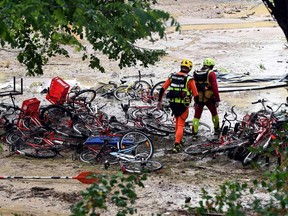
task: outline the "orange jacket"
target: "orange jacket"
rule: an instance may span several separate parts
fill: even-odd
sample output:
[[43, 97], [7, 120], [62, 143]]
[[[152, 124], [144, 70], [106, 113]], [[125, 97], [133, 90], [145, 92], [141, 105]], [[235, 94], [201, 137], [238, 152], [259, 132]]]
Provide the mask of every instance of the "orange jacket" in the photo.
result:
[[[198, 93], [194, 79], [190, 79], [188, 83], [188, 89], [194, 97], [198, 96]], [[166, 90], [169, 86], [170, 86], [171, 82], [170, 78], [168, 78], [164, 83], [162, 86], [162, 87], [164, 90], [165, 92]], [[179, 71], [181, 72], [177, 72], [178, 75], [182, 75], [185, 76], [188, 74], [183, 72]], [[160, 95], [160, 100], [158, 101], [161, 101], [163, 96], [164, 95]]]

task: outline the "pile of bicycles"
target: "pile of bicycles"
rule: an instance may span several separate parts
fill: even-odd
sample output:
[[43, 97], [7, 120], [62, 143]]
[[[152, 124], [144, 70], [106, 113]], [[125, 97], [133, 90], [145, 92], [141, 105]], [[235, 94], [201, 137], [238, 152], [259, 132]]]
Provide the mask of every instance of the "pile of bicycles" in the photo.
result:
[[[107, 114], [101, 111], [92, 103], [96, 95], [95, 91], [90, 89], [70, 89], [69, 85], [59, 77], [55, 77], [52, 81], [50, 87], [47, 92], [46, 99], [52, 103], [49, 105], [41, 106], [40, 101], [36, 98], [31, 98], [23, 101], [21, 108], [16, 105], [12, 94], [9, 95], [11, 99], [11, 103], [0, 103], [0, 119], [1, 139], [7, 143], [10, 151], [20, 155], [36, 158], [52, 158], [58, 155], [62, 156], [63, 151], [69, 149], [76, 150], [73, 155], [77, 155], [81, 161], [92, 164], [99, 163], [112, 164], [116, 162], [121, 165], [122, 170], [124, 161], [127, 168], [126, 172], [136, 172], [149, 171], [154, 171], [162, 168], [161, 162], [156, 163], [150, 160], [154, 152], [154, 147], [152, 142], [146, 133], [131, 127], [122, 127], [125, 125], [110, 118], [109, 119]], [[133, 171], [131, 164], [142, 164]], [[117, 154], [118, 152], [121, 153], [121, 157]]]
[[198, 144], [189, 146], [184, 150], [187, 154], [194, 155], [201, 155], [204, 157], [208, 155], [214, 155], [220, 152], [226, 152], [229, 158], [240, 161], [245, 166], [259, 162], [264, 159], [264, 165], [269, 165], [269, 158], [276, 155], [278, 165], [281, 165], [281, 153], [287, 151], [288, 143], [288, 115], [285, 108], [288, 106], [288, 96], [286, 102], [279, 105], [274, 109], [270, 106], [265, 104], [269, 101], [262, 99], [251, 103], [254, 104], [261, 104], [262, 108], [256, 112], [249, 113], [243, 116], [243, 118], [239, 121], [233, 105], [229, 113], [224, 114], [223, 120], [219, 136], [215, 139]]
[[[104, 111], [106, 104], [100, 106], [95, 101], [97, 90], [89, 89], [71, 88], [66, 82], [59, 77], [54, 77], [47, 92], [46, 98], [51, 104], [42, 106], [37, 98], [31, 98], [23, 101], [20, 108], [14, 103], [14, 94], [7, 94], [11, 99], [11, 103], [0, 103], [0, 137], [9, 145], [9, 150], [17, 154], [37, 158], [51, 158], [61, 154], [65, 150], [74, 150], [73, 156], [86, 163], [105, 163], [106, 168], [115, 163], [120, 164], [121, 169], [136, 172], [147, 170], [152, 171], [162, 168], [162, 163], [151, 160], [154, 151], [154, 147], [151, 136], [170, 136], [175, 134], [175, 121], [170, 112], [169, 106], [164, 105], [162, 110], [157, 109], [157, 101], [151, 97], [159, 90], [162, 83], [157, 84], [152, 94], [150, 91], [151, 100], [139, 100], [134, 98], [123, 101], [119, 105], [123, 114], [120, 119], [114, 115], [110, 116]], [[194, 143], [184, 149], [185, 153], [192, 155], [215, 155], [220, 152], [225, 152], [232, 159], [241, 161], [244, 166], [251, 164], [265, 157], [266, 164], [271, 156], [276, 155], [280, 165], [283, 149], [287, 149], [287, 113], [283, 111], [288, 104], [288, 98], [286, 103], [282, 103], [274, 109], [268, 105], [266, 100], [261, 100], [251, 103], [256, 104], [260, 103], [262, 107], [259, 111], [246, 114], [239, 120], [234, 106], [224, 114], [219, 136], [210, 140]], [[211, 127], [200, 121], [199, 134], [211, 134]], [[184, 136], [192, 136], [192, 121], [187, 121], [184, 128]]]

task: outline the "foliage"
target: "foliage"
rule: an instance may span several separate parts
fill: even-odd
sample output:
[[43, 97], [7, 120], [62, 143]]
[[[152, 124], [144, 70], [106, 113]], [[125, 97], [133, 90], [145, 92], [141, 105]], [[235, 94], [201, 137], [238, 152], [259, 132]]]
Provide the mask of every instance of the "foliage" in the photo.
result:
[[[246, 215], [249, 213], [253, 215], [288, 215], [288, 189], [287, 185], [288, 173], [288, 168], [282, 169], [278, 169], [271, 173], [269, 172], [265, 173], [262, 180], [254, 180], [253, 185], [249, 186], [245, 183], [244, 184], [237, 182], [227, 182], [220, 186], [220, 192], [213, 196], [209, 195], [205, 189], [202, 189], [203, 191], [202, 201], [199, 202], [200, 207], [198, 207], [196, 211], [198, 215], [203, 215], [203, 214], [219, 212], [223, 213], [228, 216], [241, 215]], [[256, 188], [262, 188], [260, 190], [270, 194], [271, 196], [269, 200], [265, 200], [259, 196], [256, 192]], [[246, 197], [247, 202], [244, 203], [240, 198]], [[247, 199], [247, 196], [251, 196], [251, 199]], [[193, 208], [189, 207], [190, 211]]]
[[0, 152], [4, 151], [3, 150], [3, 146], [0, 142]]
[[[117, 61], [120, 68], [131, 66], [141, 63], [145, 67], [158, 61], [160, 57], [166, 54], [164, 50], [142, 48], [136, 45], [139, 40], [144, 39], [148, 39], [153, 42], [158, 38], [165, 38], [165, 29], [168, 22], [178, 30], [179, 25], [169, 13], [159, 10], [153, 9], [152, 6], [158, 2], [155, 0], [99, 0], [95, 1], [81, 0], [11, 0], [2, 0], [0, 3], [0, 44], [3, 46], [8, 44], [14, 49], [20, 49], [17, 59], [27, 67], [27, 75], [34, 76], [38, 74], [43, 74], [43, 67], [51, 57], [58, 55], [69, 57], [69, 54], [65, 46], [74, 46], [76, 50], [82, 52], [82, 60], [89, 59], [90, 67], [105, 72], [100, 60], [97, 56], [100, 52], [106, 55], [109, 59]], [[89, 45], [92, 45], [93, 52], [89, 51]], [[88, 45], [83, 41], [84, 37], [88, 41]]]
[[135, 186], [144, 187], [143, 182], [148, 177], [145, 175], [130, 175], [126, 177], [121, 173], [119, 173], [111, 176], [103, 175], [97, 175], [97, 178], [99, 178], [99, 183], [94, 184], [86, 190], [82, 192], [83, 200], [78, 203], [72, 207], [72, 215], [79, 216], [89, 215], [93, 216], [100, 215], [100, 211], [107, 210], [107, 202], [111, 202], [117, 206], [119, 210], [118, 211], [117, 216], [124, 216], [128, 214], [133, 214], [138, 211], [133, 206], [138, 195], [135, 192]]

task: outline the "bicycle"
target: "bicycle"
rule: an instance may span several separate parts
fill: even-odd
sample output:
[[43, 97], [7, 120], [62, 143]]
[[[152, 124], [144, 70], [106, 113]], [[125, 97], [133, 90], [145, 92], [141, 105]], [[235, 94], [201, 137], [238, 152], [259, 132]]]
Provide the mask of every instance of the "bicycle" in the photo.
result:
[[[13, 110], [13, 112], [19, 112], [17, 118], [11, 120], [11, 127], [9, 131], [6, 135], [6, 141], [9, 145], [9, 150], [18, 154], [36, 158], [48, 158], [55, 157], [63, 148], [64, 144], [69, 141], [59, 136], [57, 137], [53, 131], [46, 130], [43, 126], [41, 122], [38, 118], [39, 114], [40, 102], [37, 98], [32, 98], [23, 101], [21, 109], [17, 106], [13, 107], [11, 106], [7, 106], [7, 110]], [[70, 139], [69, 142], [73, 142]]]
[[265, 153], [270, 146], [273, 132], [273, 125], [277, 125], [277, 121], [279, 120], [277, 116], [277, 113], [279, 110], [283, 105], [288, 106], [288, 98], [286, 98], [286, 103], [282, 103], [274, 110], [268, 105], [264, 105], [267, 101], [263, 99], [252, 103], [253, 104], [261, 103], [263, 110], [258, 111], [256, 115], [257, 117], [256, 121], [255, 122], [255, 127], [257, 130], [254, 135], [253, 140], [253, 141], [250, 146], [246, 147], [249, 152], [248, 153], [243, 160], [242, 163], [243, 166], [246, 166], [252, 163], [252, 162], [256, 162], [258, 158], [261, 154]]
[[[126, 149], [122, 149], [124, 150], [114, 151], [116, 152], [110, 152], [110, 155], [114, 157], [118, 162], [120, 166], [121, 171], [124, 173], [144, 173], [156, 171], [162, 169], [163, 167], [162, 163], [158, 161], [148, 159], [146, 154], [138, 154], [134, 155], [126, 154], [127, 153]], [[106, 170], [107, 169], [108, 169], [111, 163], [109, 160], [106, 160], [104, 164]]]
[[[124, 112], [126, 121], [124, 122], [120, 122], [115, 118], [114, 122], [118, 122], [118, 124], [124, 124], [123, 127], [126, 128], [132, 128], [130, 129], [136, 128], [136, 129], [152, 135], [162, 136], [166, 136], [169, 134], [158, 129], [157, 127], [156, 129], [151, 127], [150, 126], [149, 122], [154, 121], [159, 121], [162, 117], [164, 113], [163, 111], [157, 109], [157, 106], [149, 103], [149, 104], [145, 103], [142, 105], [132, 105], [130, 104], [131, 100], [129, 100], [127, 104], [121, 104], [122, 109]], [[116, 127], [114, 126], [112, 121], [111, 127]]]
[[[242, 139], [236, 136], [238, 125], [236, 112], [234, 110], [234, 106], [232, 106], [230, 110], [230, 114], [231, 113], [233, 117], [230, 119], [227, 117], [229, 116], [228, 112], [225, 112], [220, 130], [218, 137], [207, 142], [202, 143], [194, 145], [192, 145], [184, 149], [184, 152], [191, 155], [195, 155], [200, 154], [204, 155], [213, 154], [217, 153], [222, 152], [230, 151], [239, 146], [245, 145], [248, 141], [246, 139]], [[237, 122], [233, 126], [232, 122]]]
[[75, 86], [71, 88], [69, 84], [59, 77], [54, 77], [51, 81], [50, 87], [49, 87], [47, 91], [46, 98], [51, 104], [64, 105], [68, 106], [69, 108], [73, 110], [86, 109], [87, 105], [87, 104], [91, 104], [92, 102], [96, 97], [96, 91], [92, 89], [83, 89], [81, 90], [79, 86]]
[[110, 80], [108, 84], [104, 84], [95, 90], [96, 93], [102, 97], [106, 97], [111, 98], [111, 95], [119, 101], [121, 101], [124, 99], [135, 99], [140, 100], [138, 99], [142, 98], [150, 92], [151, 88], [151, 84], [141, 78], [141, 71], [138, 71], [138, 80], [132, 82], [128, 85], [126, 84], [127, 80], [120, 79], [120, 83], [118, 84]]
[[[108, 161], [107, 157], [110, 156], [109, 158], [111, 161], [111, 155], [107, 154], [108, 153], [115, 152], [115, 150], [121, 150], [125, 149], [126, 154], [134, 155], [139, 154], [145, 154], [147, 159], [149, 159], [153, 156], [154, 150], [154, 146], [150, 138], [143, 132], [134, 130], [135, 131], [128, 131], [121, 134], [113, 134], [101, 136], [91, 136], [82, 144], [86, 147], [84, 151], [80, 153], [80, 160], [87, 163], [92, 163], [99, 162], [103, 161], [103, 158]], [[111, 164], [115, 163], [110, 161]], [[113, 160], [116, 158], [112, 158]]]

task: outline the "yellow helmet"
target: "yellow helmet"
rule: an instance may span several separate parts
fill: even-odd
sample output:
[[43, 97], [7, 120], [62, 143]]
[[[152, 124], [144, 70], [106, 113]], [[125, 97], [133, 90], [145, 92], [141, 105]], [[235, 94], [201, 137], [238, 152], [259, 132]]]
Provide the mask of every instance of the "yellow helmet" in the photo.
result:
[[181, 66], [185, 66], [186, 67], [190, 70], [192, 69], [193, 65], [192, 61], [187, 59], [183, 59], [181, 63]]
[[215, 60], [212, 58], [206, 58], [205, 60], [204, 58], [203, 65], [211, 67], [209, 66], [215, 66]]

